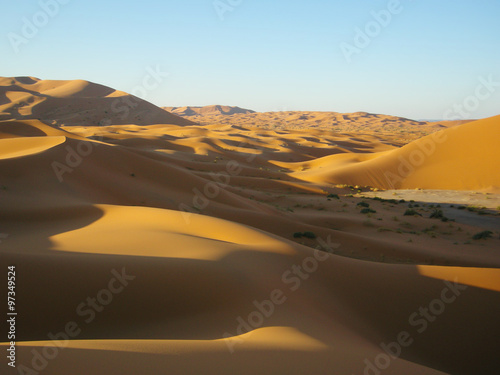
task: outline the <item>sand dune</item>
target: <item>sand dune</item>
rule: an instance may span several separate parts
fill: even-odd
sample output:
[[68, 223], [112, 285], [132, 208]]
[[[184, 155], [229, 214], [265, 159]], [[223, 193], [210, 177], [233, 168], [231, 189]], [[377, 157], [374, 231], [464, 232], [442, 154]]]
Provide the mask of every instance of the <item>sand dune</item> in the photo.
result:
[[127, 124], [131, 123], [148, 125], [158, 123], [184, 125], [194, 124], [192, 122], [169, 113], [152, 104], [132, 95], [97, 84], [81, 80], [64, 81], [44, 80], [28, 77], [4, 78], [0, 77], [0, 119], [38, 119], [53, 125], [100, 125]]
[[[497, 354], [500, 277], [498, 211], [493, 207], [460, 209], [453, 203], [467, 191], [456, 191], [440, 202], [448, 221], [429, 217], [438, 209], [439, 190], [431, 191], [436, 200], [401, 201], [396, 189], [390, 198], [375, 200], [359, 196], [378, 193], [363, 185], [386, 187], [383, 173], [397, 171], [399, 160], [428, 145], [433, 135], [408, 144], [398, 137], [368, 131], [338, 132], [320, 128], [276, 129], [226, 123], [206, 125], [160, 121], [151, 125], [142, 121], [95, 126], [94, 120], [106, 108], [110, 97], [128, 95], [83, 81], [49, 84], [30, 77], [3, 81], [23, 89], [3, 91], [0, 127], [0, 266], [17, 265], [17, 365], [45, 374], [304, 374], [494, 374], [500, 366]], [[475, 189], [496, 186], [498, 116], [437, 132], [433, 139], [442, 139], [422, 164], [396, 187]], [[65, 100], [66, 120], [49, 121], [58, 104], [45, 114], [37, 103]], [[80, 108], [88, 99], [94, 105], [96, 117], [89, 120], [76, 113], [77, 121], [67, 121], [73, 108]], [[36, 99], [25, 108], [15, 107], [25, 95]], [[481, 192], [482, 199], [496, 202], [500, 195]], [[472, 239], [488, 228], [491, 238]], [[409, 206], [421, 216], [404, 216]], [[41, 119], [30, 118], [29, 111], [38, 113]], [[375, 212], [360, 213], [366, 205]]]
[[183, 117], [198, 116], [206, 116], [223, 115], [225, 116], [237, 114], [244, 114], [255, 113], [255, 111], [234, 106], [209, 105], [209, 106], [198, 107], [194, 106], [176, 107], [164, 107], [162, 108], [172, 113]]
[[[469, 122], [471, 120], [443, 121], [419, 121], [401, 117], [363, 112], [348, 113], [328, 112], [294, 111], [250, 112], [233, 111], [229, 110], [236, 107], [212, 106], [206, 107], [183, 107], [175, 109], [171, 107], [163, 107], [168, 110], [172, 110], [179, 115], [201, 124], [208, 125], [220, 123], [229, 124], [236, 126], [252, 126], [267, 129], [284, 129], [288, 130], [317, 129], [339, 132], [374, 133], [381, 136], [390, 136], [406, 143], [437, 131]], [[213, 107], [229, 108], [225, 111], [214, 109]]]
[[384, 189], [401, 188], [446, 189], [466, 190], [489, 189], [500, 190], [500, 150], [497, 146], [500, 135], [500, 115], [487, 119], [477, 121], [442, 131], [415, 141], [399, 149], [386, 153], [382, 153], [368, 160], [355, 160], [347, 165], [339, 158], [334, 157], [322, 161], [318, 160], [315, 169], [303, 174], [296, 174], [300, 179], [303, 175], [308, 180], [321, 181], [331, 183], [344, 183], [371, 186]]

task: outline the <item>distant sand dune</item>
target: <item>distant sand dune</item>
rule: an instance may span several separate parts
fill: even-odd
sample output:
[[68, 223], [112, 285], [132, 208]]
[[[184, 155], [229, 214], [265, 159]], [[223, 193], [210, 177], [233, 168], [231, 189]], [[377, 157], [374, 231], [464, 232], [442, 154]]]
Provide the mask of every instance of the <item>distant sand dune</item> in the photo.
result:
[[198, 107], [194, 106], [176, 107], [164, 107], [162, 108], [174, 114], [185, 117], [194, 116], [204, 116], [219, 115], [223, 115], [246, 114], [253, 113], [256, 111], [236, 107], [216, 105], [210, 105], [208, 106]]
[[418, 121], [406, 118], [365, 112], [347, 113], [299, 111], [290, 111], [256, 112], [248, 110], [242, 110], [238, 107], [216, 106], [208, 106], [206, 107], [162, 107], [167, 110], [191, 120], [206, 125], [221, 123], [236, 126], [253, 126], [268, 129], [284, 129], [288, 130], [317, 129], [339, 132], [373, 133], [401, 141], [405, 143], [440, 130], [470, 122], [472, 120], [442, 121], [433, 122], [427, 121]]

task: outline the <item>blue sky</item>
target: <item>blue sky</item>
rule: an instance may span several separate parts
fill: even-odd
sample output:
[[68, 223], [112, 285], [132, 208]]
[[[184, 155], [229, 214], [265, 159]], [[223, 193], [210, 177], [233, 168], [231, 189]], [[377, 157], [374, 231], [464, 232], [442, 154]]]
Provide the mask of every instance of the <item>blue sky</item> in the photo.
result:
[[[160, 106], [200, 105], [217, 104], [236, 105], [260, 111], [309, 110], [346, 112], [361, 111], [398, 115], [418, 119], [440, 119], [447, 113], [459, 117], [480, 118], [500, 114], [500, 2], [496, 0], [471, 1], [459, 0], [386, 0], [382, 1], [290, 0], [188, 0], [161, 1], [153, 0], [131, 1], [64, 0], [18, 1], [3, 1], [0, 19], [0, 76], [33, 76], [43, 79], [85, 79], [129, 92], [141, 84], [150, 66], [169, 73], [155, 88], [147, 91], [146, 99]], [[26, 20], [38, 29], [34, 31], [24, 27]], [[461, 112], [457, 108], [465, 105]]]

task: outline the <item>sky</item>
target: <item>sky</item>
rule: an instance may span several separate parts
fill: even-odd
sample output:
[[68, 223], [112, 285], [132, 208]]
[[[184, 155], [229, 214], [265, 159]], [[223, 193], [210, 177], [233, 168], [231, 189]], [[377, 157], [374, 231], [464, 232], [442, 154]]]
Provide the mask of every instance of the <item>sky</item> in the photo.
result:
[[234, 105], [259, 111], [284, 111], [299, 110], [349, 112], [361, 111], [402, 116], [415, 119], [435, 119], [482, 118], [500, 114], [500, 0], [382, 0], [365, 1], [357, 0], [143, 0], [139, 1], [91, 0], [3, 0], [0, 18], [0, 76], [30, 76], [42, 79], [83, 79], [133, 93], [159, 106], [209, 105], [213, 104]]

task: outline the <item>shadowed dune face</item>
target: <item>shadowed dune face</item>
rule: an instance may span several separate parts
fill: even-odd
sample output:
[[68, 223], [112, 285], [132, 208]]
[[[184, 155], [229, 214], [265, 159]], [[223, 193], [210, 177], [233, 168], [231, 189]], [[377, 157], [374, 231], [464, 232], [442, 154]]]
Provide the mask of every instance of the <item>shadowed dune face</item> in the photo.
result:
[[[36, 353], [49, 356], [41, 374], [155, 374], [159, 373], [202, 374], [357, 374], [370, 373], [366, 366], [377, 366], [383, 374], [493, 374], [499, 367], [496, 344], [500, 327], [500, 271], [498, 217], [499, 194], [480, 193], [483, 208], [457, 209], [453, 201], [476, 203], [470, 192], [456, 191], [445, 196], [438, 188], [487, 188], [497, 183], [487, 164], [479, 168], [458, 154], [466, 147], [477, 159], [499, 160], [494, 143], [499, 117], [445, 129], [427, 160], [402, 180], [401, 187], [431, 181], [438, 187], [424, 198], [396, 191], [383, 199], [369, 199], [376, 185], [384, 186], [384, 172], [397, 172], [400, 157], [410, 157], [415, 150], [431, 150], [427, 138], [407, 144], [400, 138], [367, 131], [339, 132], [319, 128], [273, 130], [247, 124], [130, 123], [93, 126], [98, 113], [107, 111], [108, 101], [127, 95], [83, 81], [63, 83], [22, 78], [1, 80], [5, 98], [20, 104], [21, 94], [36, 98], [29, 110], [44, 120], [16, 118], [25, 108], [4, 103], [0, 110], [8, 119], [0, 120], [0, 267], [16, 264], [19, 314], [17, 364], [34, 368]], [[96, 111], [91, 121], [78, 115], [60, 127], [48, 120], [63, 102], [67, 118], [89, 98]], [[354, 121], [370, 114], [346, 114], [342, 121]], [[488, 229], [490, 234], [476, 241], [473, 236]], [[44, 102], [60, 103], [51, 108], [42, 106]]]

